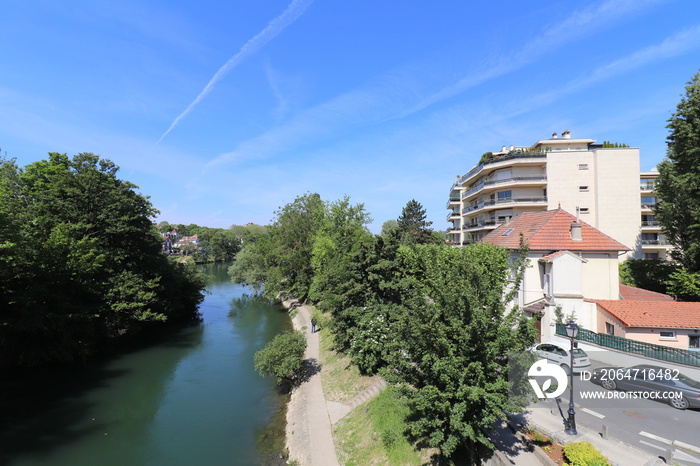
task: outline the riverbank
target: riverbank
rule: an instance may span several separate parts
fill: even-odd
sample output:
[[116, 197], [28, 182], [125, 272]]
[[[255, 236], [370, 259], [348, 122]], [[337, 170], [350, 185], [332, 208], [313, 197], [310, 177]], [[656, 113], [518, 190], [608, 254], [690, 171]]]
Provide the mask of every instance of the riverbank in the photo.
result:
[[331, 420], [329, 415], [321, 381], [319, 358], [319, 333], [310, 333], [311, 324], [310, 319], [311, 309], [303, 305], [299, 306], [297, 300], [287, 300], [282, 302], [283, 306], [288, 309], [293, 308], [292, 322], [295, 329], [305, 334], [308, 344], [305, 356], [309, 378], [293, 391], [287, 409], [286, 446], [289, 453], [289, 463], [296, 462], [301, 465], [338, 465], [333, 435]]

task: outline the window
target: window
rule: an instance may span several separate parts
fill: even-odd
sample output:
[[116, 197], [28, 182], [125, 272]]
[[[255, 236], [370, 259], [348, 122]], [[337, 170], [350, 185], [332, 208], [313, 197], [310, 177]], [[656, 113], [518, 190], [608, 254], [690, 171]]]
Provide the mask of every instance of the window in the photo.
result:
[[579, 186], [579, 191], [582, 192], [587, 192], [589, 191], [589, 187], [587, 186]]
[[515, 230], [512, 228], [510, 228], [506, 230], [501, 236], [507, 236]]
[[659, 331], [660, 339], [676, 339], [676, 332], [674, 331]]
[[606, 322], [605, 327], [606, 325], [606, 333], [609, 335], [614, 336], [614, 325], [610, 323]]
[[700, 349], [700, 335], [689, 335], [689, 349], [696, 349], [694, 350]]
[[659, 253], [657, 252], [647, 252], [645, 253], [644, 254], [644, 259], [658, 259], [659, 257]]
[[579, 213], [582, 214], [588, 214], [589, 212], [589, 208], [579, 208]]
[[655, 196], [642, 196], [641, 199], [641, 203], [642, 207], [649, 208], [653, 207], [656, 205], [657, 199]]
[[511, 189], [506, 191], [501, 191], [497, 193], [498, 197], [498, 202], [508, 202], [512, 200], [512, 193]]
[[578, 164], [578, 169], [581, 170], [588, 170], [588, 164], [586, 163], [580, 163], [582, 164]]

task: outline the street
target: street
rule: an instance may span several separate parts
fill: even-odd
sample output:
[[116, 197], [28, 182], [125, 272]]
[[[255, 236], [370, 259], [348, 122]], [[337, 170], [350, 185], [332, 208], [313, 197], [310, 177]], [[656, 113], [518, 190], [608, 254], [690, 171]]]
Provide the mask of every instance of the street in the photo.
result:
[[[658, 456], [664, 456], [668, 449], [673, 453], [673, 460], [680, 464], [700, 465], [700, 410], [695, 409], [679, 410], [672, 407], [667, 402], [644, 399], [599, 399], [591, 398], [591, 392], [609, 392], [603, 388], [576, 375], [574, 380], [576, 423], [602, 433], [607, 427], [607, 435]], [[561, 397], [561, 409], [566, 417], [569, 403], [569, 388]], [[549, 399], [537, 403], [538, 406], [547, 405], [554, 414], [559, 415], [555, 400]], [[592, 366], [590, 370], [610, 365], [591, 359]], [[589, 392], [588, 397], [582, 396], [582, 392]]]

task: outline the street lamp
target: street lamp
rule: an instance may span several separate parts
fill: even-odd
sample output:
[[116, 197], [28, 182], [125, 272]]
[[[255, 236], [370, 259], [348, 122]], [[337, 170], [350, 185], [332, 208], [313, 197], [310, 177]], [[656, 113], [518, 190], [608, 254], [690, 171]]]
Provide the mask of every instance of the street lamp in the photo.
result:
[[570, 360], [570, 401], [569, 403], [567, 428], [565, 429], [565, 433], [572, 435], [577, 435], [575, 419], [574, 400], [574, 373], [573, 369], [574, 365], [574, 357], [573, 353], [574, 347], [574, 340], [576, 339], [579, 329], [578, 325], [572, 319], [565, 325], [567, 336], [571, 339]]

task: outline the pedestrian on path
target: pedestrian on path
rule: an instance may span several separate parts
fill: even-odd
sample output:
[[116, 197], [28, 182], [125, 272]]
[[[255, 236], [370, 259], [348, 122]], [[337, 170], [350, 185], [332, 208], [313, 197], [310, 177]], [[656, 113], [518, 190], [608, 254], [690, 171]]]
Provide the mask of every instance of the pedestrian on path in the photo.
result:
[[315, 315], [312, 315], [311, 320], [311, 333], [315, 333], [316, 331], [316, 329], [317, 319]]

